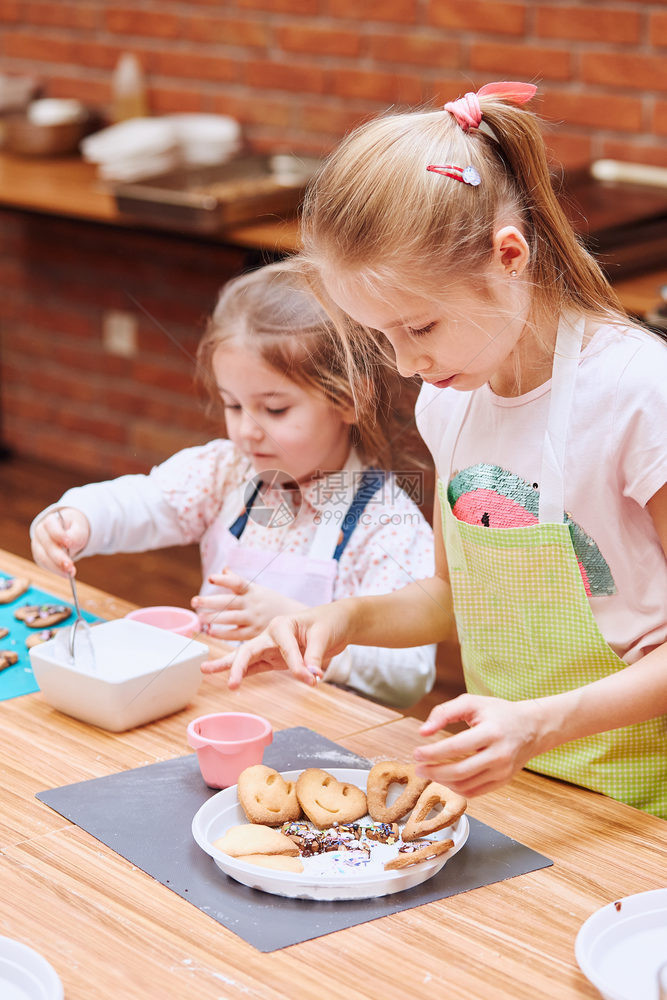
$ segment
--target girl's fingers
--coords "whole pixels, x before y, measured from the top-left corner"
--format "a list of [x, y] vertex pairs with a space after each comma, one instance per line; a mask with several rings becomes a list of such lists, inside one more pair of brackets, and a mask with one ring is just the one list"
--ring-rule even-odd
[[303, 662], [311, 674], [321, 680], [324, 671], [325, 661], [329, 659], [330, 634], [328, 629], [315, 623], [307, 632], [305, 649], [303, 657]]
[[452, 723], [463, 721], [469, 724], [473, 719], [477, 710], [476, 696], [465, 694], [457, 697], [448, 702], [436, 706], [431, 712], [427, 720], [420, 728], [420, 735], [431, 735], [445, 728]]
[[228, 610], [236, 610], [243, 607], [243, 603], [239, 597], [223, 594], [219, 595], [194, 596], [191, 601], [191, 605], [199, 614], [213, 616]]
[[244, 626], [249, 624], [247, 613], [240, 611], [229, 610], [211, 614], [199, 614], [200, 620], [209, 627], [211, 634], [216, 626], [222, 628], [226, 626]]
[[75, 575], [76, 569], [74, 564], [65, 550], [50, 540], [49, 535], [34, 535], [32, 543], [33, 560], [43, 567], [63, 575]]
[[225, 568], [220, 574], [213, 574], [209, 576], [209, 582], [216, 586], [224, 587], [239, 595], [246, 593], [249, 586], [249, 582], [235, 573]]
[[275, 645], [267, 635], [263, 634], [249, 641], [239, 648], [233, 656], [228, 682], [229, 688], [233, 690], [238, 688], [252, 665], [262, 663], [266, 658], [265, 654]]
[[234, 659], [235, 653], [232, 652], [213, 660], [202, 661], [201, 668], [202, 673], [209, 674], [220, 672], [230, 669]]
[[316, 684], [318, 679], [322, 676], [322, 671], [316, 661], [305, 660], [302, 654], [297, 637], [297, 626], [294, 620], [288, 617], [278, 617], [271, 623], [270, 630], [273, 635], [276, 646], [288, 670], [298, 679], [311, 686]]
[[423, 764], [444, 763], [462, 759], [480, 751], [485, 748], [487, 741], [481, 726], [475, 726], [457, 734], [449, 736], [444, 739], [434, 743], [421, 745], [414, 750], [414, 759]]

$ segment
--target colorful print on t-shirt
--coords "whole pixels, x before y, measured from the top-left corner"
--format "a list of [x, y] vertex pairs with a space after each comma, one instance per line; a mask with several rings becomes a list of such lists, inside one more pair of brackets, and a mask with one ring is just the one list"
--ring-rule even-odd
[[[482, 463], [463, 469], [453, 477], [448, 486], [448, 498], [450, 506], [457, 519], [470, 524], [477, 524], [493, 528], [523, 527], [538, 523], [539, 499], [539, 483], [530, 484], [518, 476], [498, 466]], [[587, 595], [615, 594], [616, 587], [607, 563], [594, 540], [565, 511], [564, 522], [568, 526]]]

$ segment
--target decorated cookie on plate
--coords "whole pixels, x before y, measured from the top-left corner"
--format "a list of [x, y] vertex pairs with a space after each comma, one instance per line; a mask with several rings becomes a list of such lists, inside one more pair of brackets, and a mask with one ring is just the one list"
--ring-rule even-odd
[[0, 604], [5, 604], [10, 603], [27, 591], [30, 586], [30, 582], [27, 578], [11, 577], [0, 577]]
[[59, 604], [43, 604], [41, 605], [25, 605], [17, 609], [14, 613], [16, 619], [23, 622], [27, 627], [42, 630], [57, 624], [67, 619], [72, 613], [70, 606]]

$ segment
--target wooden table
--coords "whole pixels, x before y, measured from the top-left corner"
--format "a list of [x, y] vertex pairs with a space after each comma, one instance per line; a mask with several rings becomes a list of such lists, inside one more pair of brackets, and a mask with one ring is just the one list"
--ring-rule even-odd
[[[280, 673], [249, 679], [238, 693], [230, 694], [221, 676], [205, 678], [195, 703], [179, 714], [128, 733], [112, 735], [51, 711], [38, 693], [0, 703], [0, 752], [4, 761], [0, 802], [0, 933], [30, 944], [51, 962], [63, 981], [67, 1000], [191, 1000], [361, 997], [404, 1000], [408, 997], [513, 1000], [592, 998], [599, 996], [577, 968], [573, 949], [577, 929], [594, 910], [618, 897], [664, 886], [667, 878], [667, 827], [663, 821], [572, 786], [524, 772], [504, 788], [471, 803], [469, 814], [555, 860], [550, 867], [267, 954], [258, 951], [34, 798], [40, 790], [187, 754], [186, 722], [203, 712], [231, 707], [265, 713], [277, 729], [304, 724], [367, 758], [410, 758], [420, 728], [418, 721], [324, 684], [313, 692]], [[29, 574], [36, 586], [67, 599], [68, 583], [0, 550], [0, 570], [15, 574]], [[106, 617], [124, 614], [130, 604], [80, 584], [83, 606]]]

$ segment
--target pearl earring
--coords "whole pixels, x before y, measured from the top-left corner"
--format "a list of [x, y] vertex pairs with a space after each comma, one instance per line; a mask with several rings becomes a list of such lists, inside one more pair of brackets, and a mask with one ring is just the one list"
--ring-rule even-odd
[[514, 269], [510, 271], [510, 277], [513, 278], [517, 277], [518, 272], [516, 271], [518, 270]]

